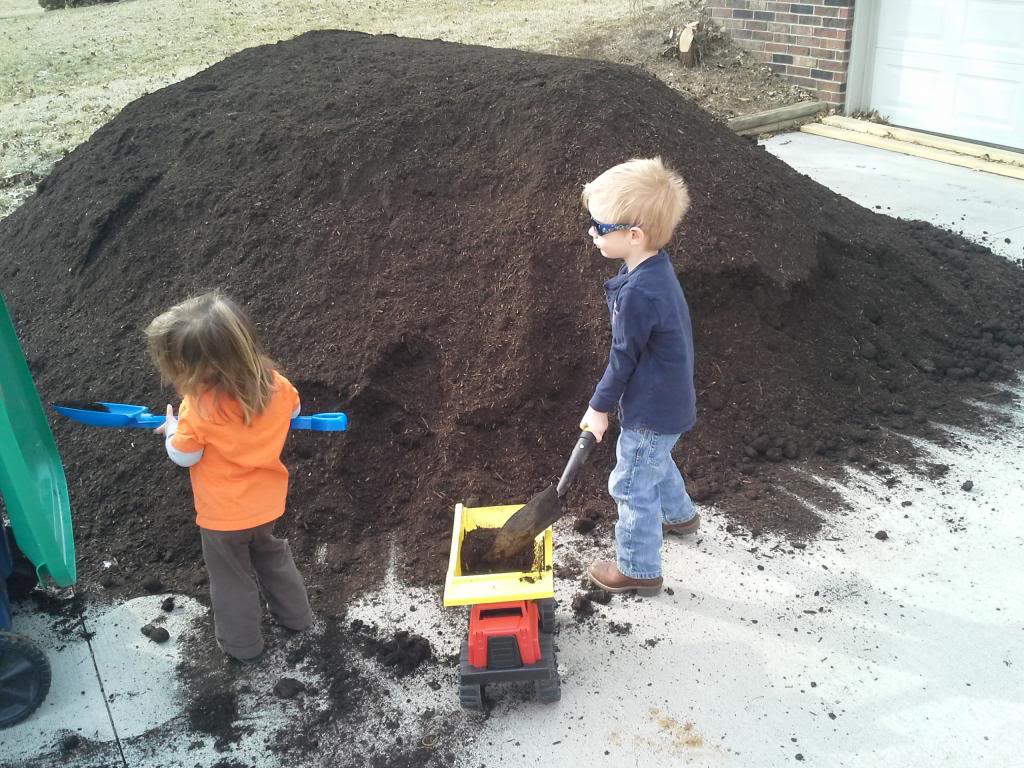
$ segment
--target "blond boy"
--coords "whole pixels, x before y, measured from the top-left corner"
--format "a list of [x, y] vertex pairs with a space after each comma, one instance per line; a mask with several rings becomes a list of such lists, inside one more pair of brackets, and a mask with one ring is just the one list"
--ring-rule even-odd
[[611, 317], [612, 339], [608, 364], [580, 424], [601, 440], [608, 427], [608, 413], [617, 407], [621, 430], [616, 447], [617, 463], [609, 478], [609, 491], [619, 508], [616, 528], [616, 560], [597, 560], [587, 569], [591, 583], [613, 592], [635, 591], [644, 596], [656, 595], [662, 587], [661, 550], [664, 533], [688, 534], [698, 530], [699, 517], [672, 456], [672, 447], [695, 423], [694, 354], [689, 310], [679, 281], [665, 248], [690, 204], [685, 182], [658, 158], [633, 160], [610, 168], [584, 187], [582, 198], [591, 215], [589, 234], [604, 257], [624, 262], [617, 275], [604, 285]]

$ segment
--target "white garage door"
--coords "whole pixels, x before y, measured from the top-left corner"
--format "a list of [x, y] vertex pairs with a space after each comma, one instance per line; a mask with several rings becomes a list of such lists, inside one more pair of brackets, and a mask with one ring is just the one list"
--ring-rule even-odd
[[1024, 0], [881, 0], [878, 11], [876, 53], [874, 58], [870, 103], [893, 124], [1024, 149]]

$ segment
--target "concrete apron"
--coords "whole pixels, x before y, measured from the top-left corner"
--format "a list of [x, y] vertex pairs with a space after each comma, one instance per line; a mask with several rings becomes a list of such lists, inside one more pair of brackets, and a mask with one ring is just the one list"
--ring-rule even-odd
[[891, 216], [926, 221], [989, 247], [994, 252], [1013, 259], [1024, 258], [1024, 181], [833, 139], [797, 132], [774, 136], [762, 142], [766, 149], [796, 169], [836, 192], [871, 210]]

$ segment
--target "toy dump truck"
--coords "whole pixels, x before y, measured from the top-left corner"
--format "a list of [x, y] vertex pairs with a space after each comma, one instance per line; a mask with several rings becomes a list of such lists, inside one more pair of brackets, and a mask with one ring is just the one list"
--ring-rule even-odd
[[16, 547], [31, 564], [40, 583], [51, 583], [59, 587], [70, 587], [77, 579], [69, 502], [64, 470], [6, 306], [0, 298], [0, 416], [0, 488], [13, 538], [11, 543], [5, 527], [0, 526], [0, 728], [25, 720], [40, 705], [49, 691], [51, 672], [46, 656], [29, 639], [12, 633], [13, 621], [7, 587], [15, 562]]
[[554, 650], [555, 609], [552, 558], [553, 547], [552, 528], [548, 528], [534, 540], [533, 570], [527, 571], [470, 575], [463, 573], [462, 544], [467, 533], [478, 528], [498, 528], [523, 505], [470, 508], [456, 504], [449, 564], [443, 598], [444, 606], [470, 606], [468, 636], [461, 645], [459, 676], [459, 698], [463, 708], [480, 711], [484, 709], [483, 691], [486, 685], [504, 682], [533, 682], [540, 702], [549, 703], [560, 700], [560, 682]]

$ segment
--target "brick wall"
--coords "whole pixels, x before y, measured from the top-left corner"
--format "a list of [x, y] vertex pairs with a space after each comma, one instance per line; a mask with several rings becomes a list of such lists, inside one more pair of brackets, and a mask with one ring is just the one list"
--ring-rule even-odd
[[789, 81], [816, 91], [820, 99], [841, 106], [845, 97], [852, 33], [854, 0], [815, 0], [801, 3], [772, 0], [707, 0], [707, 6], [714, 22], [727, 31], [737, 44], [768, 64], [771, 69]]

